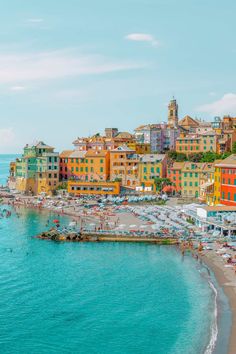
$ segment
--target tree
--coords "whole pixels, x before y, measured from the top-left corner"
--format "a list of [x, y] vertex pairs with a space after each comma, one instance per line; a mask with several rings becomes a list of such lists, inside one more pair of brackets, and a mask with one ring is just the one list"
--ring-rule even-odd
[[157, 177], [154, 179], [155, 187], [156, 185], [156, 190], [160, 192], [161, 190], [162, 192], [163, 187], [168, 185], [172, 185], [172, 181], [171, 183], [170, 179], [166, 178], [161, 178]]
[[203, 153], [193, 153], [195, 154], [191, 154], [188, 156], [188, 160], [192, 162], [200, 162], [203, 156]]
[[236, 153], [236, 142], [234, 142], [232, 148], [232, 153]]

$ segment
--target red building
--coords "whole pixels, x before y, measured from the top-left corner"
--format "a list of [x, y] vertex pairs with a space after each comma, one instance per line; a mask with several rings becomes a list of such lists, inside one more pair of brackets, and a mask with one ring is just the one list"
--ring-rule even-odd
[[232, 206], [236, 206], [236, 154], [233, 154], [214, 167], [216, 167], [220, 168], [221, 172], [221, 178], [220, 203], [225, 205]]
[[174, 162], [173, 165], [168, 168], [167, 174], [167, 178], [169, 178], [173, 184], [174, 187], [176, 192], [181, 193], [182, 184], [181, 183], [181, 171], [184, 165], [184, 162]]
[[65, 150], [67, 151], [63, 151], [60, 155], [59, 173], [60, 182], [61, 181], [66, 181], [68, 180], [70, 176], [70, 172], [68, 168], [68, 159], [70, 155], [71, 155], [73, 151], [71, 150]]

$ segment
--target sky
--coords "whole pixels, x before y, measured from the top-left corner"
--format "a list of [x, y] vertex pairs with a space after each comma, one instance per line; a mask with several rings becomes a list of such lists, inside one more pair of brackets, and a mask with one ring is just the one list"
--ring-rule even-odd
[[210, 121], [217, 115], [222, 116], [228, 114], [236, 117], [236, 53], [235, 26], [236, 0], [112, 0], [10, 0], [2, 1], [0, 15], [0, 153], [20, 153], [24, 145], [41, 140], [55, 147], [57, 151], [72, 148], [72, 143], [75, 138], [104, 132], [105, 127], [117, 127], [121, 131], [132, 131], [141, 124], [156, 123], [167, 120], [167, 108], [169, 100], [174, 96], [178, 101], [180, 119], [187, 114]]

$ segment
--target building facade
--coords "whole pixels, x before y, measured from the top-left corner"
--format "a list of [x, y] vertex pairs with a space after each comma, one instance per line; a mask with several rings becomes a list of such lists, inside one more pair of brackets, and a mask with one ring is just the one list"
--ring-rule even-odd
[[135, 150], [132, 150], [125, 145], [117, 147], [119, 148], [110, 151], [110, 181], [120, 181], [123, 187], [128, 187], [134, 189], [139, 185], [138, 170], [139, 158]]
[[28, 194], [37, 195], [41, 193], [52, 194], [57, 188], [59, 184], [59, 153], [54, 152], [54, 148], [47, 145], [42, 142], [40, 142], [35, 145], [30, 146], [26, 145], [24, 149], [24, 152], [21, 158], [16, 160], [16, 189], [21, 192]]

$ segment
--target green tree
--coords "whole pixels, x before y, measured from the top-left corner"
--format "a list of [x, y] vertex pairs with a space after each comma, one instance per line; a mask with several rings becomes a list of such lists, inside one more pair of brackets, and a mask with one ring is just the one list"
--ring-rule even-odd
[[156, 185], [156, 190], [160, 192], [165, 187], [163, 186], [172, 185], [172, 181], [171, 183], [170, 179], [166, 178], [161, 178], [157, 177], [154, 179], [155, 187]]
[[236, 142], [234, 142], [232, 148], [232, 153], [236, 153]]

